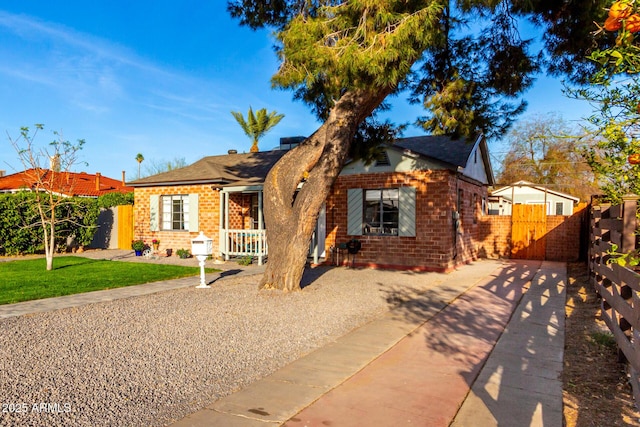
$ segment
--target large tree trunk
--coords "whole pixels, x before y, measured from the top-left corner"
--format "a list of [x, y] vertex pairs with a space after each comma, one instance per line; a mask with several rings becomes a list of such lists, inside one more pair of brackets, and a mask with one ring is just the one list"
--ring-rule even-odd
[[[262, 289], [278, 289], [288, 291], [299, 290], [311, 239], [322, 204], [326, 199], [347, 158], [351, 142], [359, 125], [384, 99], [390, 93], [390, 89], [373, 92], [354, 90], [345, 93], [331, 110], [329, 118], [317, 131], [300, 145], [288, 152], [276, 163], [267, 176], [264, 187], [265, 196], [264, 209], [269, 249], [269, 258], [261, 284]], [[300, 182], [303, 186], [298, 189]]]

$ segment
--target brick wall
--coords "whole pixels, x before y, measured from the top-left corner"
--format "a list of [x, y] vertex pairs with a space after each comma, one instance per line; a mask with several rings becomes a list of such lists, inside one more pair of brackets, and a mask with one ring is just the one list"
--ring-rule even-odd
[[478, 243], [479, 247], [479, 256], [482, 258], [489, 258], [493, 259], [500, 258], [509, 258], [511, 253], [511, 216], [501, 215], [485, 215], [480, 220], [480, 235]]
[[211, 189], [211, 185], [191, 185], [187, 186], [151, 187], [139, 187], [134, 190], [134, 238], [146, 240], [149, 244], [152, 239], [160, 239], [160, 250], [163, 251], [168, 248], [172, 248], [174, 252], [180, 248], [191, 249], [191, 240], [197, 236], [198, 232], [180, 231], [167, 231], [163, 230], [156, 232], [150, 231], [150, 195], [184, 195], [196, 193], [199, 195], [198, 202], [198, 217], [199, 231], [213, 239], [214, 254], [219, 246], [220, 199], [219, 191]]
[[251, 194], [235, 193], [230, 193], [229, 198], [229, 210], [230, 214], [229, 219], [229, 229], [250, 229], [252, 220], [251, 215], [251, 204], [252, 196]]
[[[479, 255], [479, 239], [481, 235], [481, 226], [480, 226], [482, 203], [482, 199], [487, 197], [487, 192], [486, 187], [479, 186], [473, 183], [454, 178], [453, 174], [450, 178], [450, 185], [452, 194], [457, 194], [461, 197], [460, 204], [460, 227], [457, 233], [457, 244], [456, 246], [457, 254], [453, 264], [466, 263], [477, 259]], [[457, 200], [458, 196], [456, 196], [456, 204]]]
[[546, 260], [561, 261], [577, 261], [580, 256], [580, 250], [582, 226], [587, 210], [583, 208], [583, 210], [576, 213], [569, 217], [563, 216], [547, 216], [546, 255]]
[[[547, 216], [547, 234], [545, 235], [546, 247], [545, 259], [552, 261], [576, 261], [580, 258], [581, 244], [581, 234], [583, 230], [583, 222], [587, 211], [583, 205], [580, 210], [576, 210], [572, 216]], [[511, 253], [511, 216], [492, 216], [483, 216], [480, 221], [481, 227], [481, 235], [479, 239], [479, 256], [485, 258], [509, 258]]]
[[[408, 173], [390, 173], [351, 175], [342, 176], [338, 178], [327, 201], [327, 235], [326, 244], [327, 254], [331, 254], [331, 248], [356, 236], [362, 243], [362, 248], [356, 258], [356, 264], [377, 267], [402, 268], [421, 270], [446, 271], [458, 264], [470, 261], [478, 256], [477, 238], [480, 234], [480, 224], [474, 217], [480, 213], [481, 201], [486, 195], [486, 191], [483, 187], [457, 179], [450, 171], [440, 170], [436, 171], [416, 171]], [[384, 188], [396, 188], [402, 186], [411, 186], [416, 188], [416, 237], [382, 236], [367, 235], [355, 236], [347, 235], [347, 190], [355, 188], [369, 189]], [[454, 236], [452, 212], [457, 206], [457, 189], [462, 189], [461, 218], [461, 225], [455, 238], [458, 244], [454, 246]]]

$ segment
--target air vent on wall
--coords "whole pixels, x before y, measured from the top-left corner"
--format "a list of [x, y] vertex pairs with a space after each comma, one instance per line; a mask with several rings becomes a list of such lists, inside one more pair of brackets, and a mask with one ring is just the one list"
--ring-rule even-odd
[[390, 166], [390, 161], [387, 153], [386, 151], [382, 153], [381, 154], [376, 161], [375, 165], [376, 167], [381, 166]]

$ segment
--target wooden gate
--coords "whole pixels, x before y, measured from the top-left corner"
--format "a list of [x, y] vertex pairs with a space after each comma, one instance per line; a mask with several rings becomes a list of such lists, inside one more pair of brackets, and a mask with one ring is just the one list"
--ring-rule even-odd
[[133, 211], [133, 205], [121, 205], [117, 207], [117, 223], [118, 249], [131, 249], [131, 243], [133, 239], [134, 230]]
[[516, 204], [512, 206], [512, 241], [511, 258], [516, 259], [529, 259], [544, 260], [546, 252], [546, 235], [547, 231], [546, 222], [546, 205], [540, 204]]

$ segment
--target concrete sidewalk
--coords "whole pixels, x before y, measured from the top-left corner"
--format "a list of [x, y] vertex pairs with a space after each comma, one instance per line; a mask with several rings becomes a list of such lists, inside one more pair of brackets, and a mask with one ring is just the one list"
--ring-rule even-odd
[[487, 264], [480, 263], [464, 267], [452, 274], [432, 292], [425, 294], [296, 361], [265, 378], [177, 422], [173, 426], [256, 426], [275, 425], [298, 426], [381, 426], [410, 425], [437, 426], [562, 426], [562, 386], [560, 378], [563, 356], [566, 264], [532, 261], [508, 261], [496, 270], [486, 270]]

